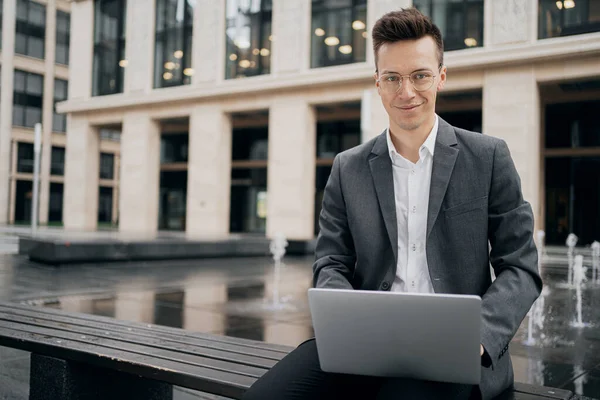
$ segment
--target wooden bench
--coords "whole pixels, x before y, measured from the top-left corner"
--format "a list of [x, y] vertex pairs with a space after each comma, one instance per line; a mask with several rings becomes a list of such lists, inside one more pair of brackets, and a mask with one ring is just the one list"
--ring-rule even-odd
[[[0, 345], [31, 352], [30, 400], [73, 399], [147, 400], [172, 399], [172, 384], [228, 398], [239, 399], [255, 380], [263, 374], [290, 351], [291, 347], [249, 340], [186, 331], [181, 329], [117, 320], [109, 318], [12, 303], [0, 303]], [[516, 383], [514, 392], [504, 394], [501, 399], [538, 400], [558, 399], [563, 400], [576, 398], [568, 391]]]

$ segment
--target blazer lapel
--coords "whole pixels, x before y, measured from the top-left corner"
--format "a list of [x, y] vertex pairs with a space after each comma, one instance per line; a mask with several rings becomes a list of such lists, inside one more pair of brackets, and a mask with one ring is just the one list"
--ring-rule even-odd
[[386, 137], [386, 130], [376, 139], [369, 163], [378, 201], [384, 221], [391, 245], [396, 263], [398, 258], [398, 239], [397, 220], [395, 202], [393, 176], [391, 160], [389, 155]]
[[435, 146], [432, 171], [427, 222], [427, 238], [439, 214], [440, 208], [448, 186], [459, 151], [453, 127], [439, 117], [438, 133]]

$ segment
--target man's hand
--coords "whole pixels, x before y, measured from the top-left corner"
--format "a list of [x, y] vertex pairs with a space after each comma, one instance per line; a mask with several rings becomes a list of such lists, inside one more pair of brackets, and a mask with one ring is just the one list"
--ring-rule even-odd
[[483, 356], [484, 352], [484, 349], [482, 344], [480, 344], [480, 356]]

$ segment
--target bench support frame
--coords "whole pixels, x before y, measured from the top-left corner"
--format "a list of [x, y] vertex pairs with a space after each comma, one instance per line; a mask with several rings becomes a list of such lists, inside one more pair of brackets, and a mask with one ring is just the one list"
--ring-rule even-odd
[[170, 384], [141, 377], [126, 373], [92, 366], [82, 363], [64, 360], [32, 353], [31, 358], [30, 381], [30, 400], [53, 400], [57, 399], [70, 400], [80, 399], [91, 400], [119, 400], [123, 399], [132, 400], [173, 400], [173, 390]]

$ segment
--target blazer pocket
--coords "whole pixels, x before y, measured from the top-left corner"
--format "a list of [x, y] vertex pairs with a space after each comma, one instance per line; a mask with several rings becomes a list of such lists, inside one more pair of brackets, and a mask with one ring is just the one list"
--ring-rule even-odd
[[454, 217], [463, 214], [476, 210], [481, 209], [486, 209], [488, 204], [488, 196], [484, 196], [460, 204], [455, 206], [450, 207], [444, 210], [445, 217], [448, 218]]

